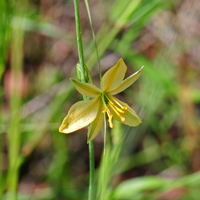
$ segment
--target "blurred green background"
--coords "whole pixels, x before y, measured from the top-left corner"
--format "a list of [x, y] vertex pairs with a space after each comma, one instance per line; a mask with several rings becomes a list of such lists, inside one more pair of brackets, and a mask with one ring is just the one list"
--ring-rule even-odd
[[[125, 126], [115, 121], [113, 130], [107, 129], [107, 141], [105, 163], [104, 200], [200, 200], [200, 122], [200, 55], [200, 0], [89, 0], [89, 4], [101, 60], [102, 74], [117, 62], [118, 58], [123, 58], [128, 67], [126, 76], [130, 75], [144, 65], [144, 70], [141, 76], [133, 86], [116, 96], [126, 102], [137, 112], [144, 123], [135, 128]], [[85, 128], [74, 133], [67, 135], [58, 132], [58, 128], [66, 115], [71, 105], [82, 98], [70, 81], [70, 77], [76, 78], [75, 67], [78, 62], [73, 0], [0, 0], [0, 104], [1, 108], [0, 119], [0, 199], [12, 200], [16, 199], [23, 200], [86, 200], [88, 193], [88, 183], [89, 161], [87, 139], [87, 129]], [[79, 1], [85, 63], [91, 71], [94, 83], [99, 87], [99, 76], [96, 55], [90, 26], [84, 1]], [[101, 132], [94, 140], [95, 154], [95, 174], [96, 200], [100, 199], [102, 180], [102, 165], [103, 137]]]

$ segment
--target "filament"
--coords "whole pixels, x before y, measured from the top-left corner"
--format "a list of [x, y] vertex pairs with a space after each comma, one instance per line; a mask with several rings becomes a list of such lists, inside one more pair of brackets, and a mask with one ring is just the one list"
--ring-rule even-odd
[[109, 110], [107, 106], [104, 111], [101, 112], [105, 113], [106, 111], [108, 118], [108, 120], [110, 128], [113, 128], [113, 125], [112, 120], [113, 116]]
[[117, 110], [116, 111], [116, 107], [114, 107], [109, 101], [109, 104], [113, 110], [118, 116], [119, 118], [120, 116], [121, 121], [125, 121], [125, 118], [121, 116]]
[[[110, 106], [112, 109], [117, 115], [121, 120], [123, 123], [125, 120], [125, 119], [121, 114], [122, 112], [122, 114], [126, 112], [124, 111], [128, 109], [128, 108], [123, 106], [117, 101], [114, 99], [109, 98], [109, 96], [105, 94], [106, 104]], [[110, 128], [113, 128], [113, 124], [112, 121], [113, 115], [110, 111], [108, 107], [106, 106], [105, 110], [101, 111], [104, 113], [106, 112], [108, 117], [108, 120]]]

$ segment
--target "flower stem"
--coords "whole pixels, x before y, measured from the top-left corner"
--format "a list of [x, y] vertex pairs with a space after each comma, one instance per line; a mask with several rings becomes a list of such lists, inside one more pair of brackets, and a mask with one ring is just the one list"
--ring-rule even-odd
[[86, 82], [85, 72], [84, 61], [84, 57], [82, 43], [81, 28], [80, 21], [79, 8], [78, 4], [78, 0], [74, 0], [75, 17], [76, 25], [77, 42], [79, 57], [79, 61], [81, 68], [81, 80], [82, 82]]
[[[78, 4], [78, 0], [74, 0], [75, 16], [76, 25], [77, 41], [79, 57], [79, 61], [81, 68], [81, 80], [82, 82], [86, 82], [85, 72], [84, 61], [84, 57], [82, 43], [81, 31], [80, 22], [79, 8]], [[94, 146], [93, 141], [90, 141], [89, 144], [89, 148], [90, 166], [90, 174], [89, 185], [89, 189], [88, 200], [93, 200], [94, 188]], [[83, 96], [84, 100], [86, 100], [86, 96]]]

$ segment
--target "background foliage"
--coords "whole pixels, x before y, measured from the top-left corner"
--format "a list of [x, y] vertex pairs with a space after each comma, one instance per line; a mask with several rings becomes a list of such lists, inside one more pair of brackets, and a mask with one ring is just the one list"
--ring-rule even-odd
[[[117, 97], [132, 106], [144, 122], [136, 128], [124, 126], [115, 121], [113, 130], [108, 129], [104, 190], [105, 200], [128, 200], [165, 199], [198, 200], [200, 195], [200, 148], [199, 141], [200, 125], [199, 121], [200, 115], [200, 59], [199, 55], [200, 43], [200, 35], [199, 31], [200, 23], [200, 2], [196, 0], [129, 0], [103, 1], [91, 0], [89, 2], [101, 60], [101, 65], [103, 73], [112, 66], [122, 56], [128, 67], [127, 76], [138, 70], [142, 65], [146, 66], [138, 82]], [[65, 135], [58, 132], [58, 128], [71, 105], [82, 98], [75, 90], [74, 86], [69, 81], [70, 76], [76, 78], [75, 67], [78, 61], [75, 27], [73, 2], [69, 0], [30, 0], [26, 3], [22, 1], [2, 0], [0, 4], [1, 8], [0, 27], [0, 81], [0, 103], [1, 107], [0, 122], [0, 155], [1, 159], [0, 182], [0, 199], [14, 199], [16, 189], [19, 200], [62, 199], [78, 200], [87, 199], [88, 183], [88, 162], [87, 130], [83, 129], [72, 134]], [[90, 26], [84, 1], [79, 1], [85, 62], [90, 70], [95, 84], [99, 87], [99, 76], [95, 50]], [[100, 134], [94, 139], [96, 172], [95, 176], [96, 184], [96, 199], [100, 198], [102, 179], [102, 162], [103, 138]]]

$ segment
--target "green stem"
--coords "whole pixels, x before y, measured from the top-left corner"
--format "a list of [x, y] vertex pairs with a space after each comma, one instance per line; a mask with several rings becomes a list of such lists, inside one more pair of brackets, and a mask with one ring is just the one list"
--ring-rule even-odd
[[[103, 88], [102, 75], [101, 71], [100, 60], [98, 50], [96, 39], [93, 27], [93, 23], [92, 22], [90, 10], [88, 0], [85, 0], [85, 3], [88, 14], [89, 19], [92, 33], [93, 37], [93, 39], [95, 47], [98, 64], [99, 70], [100, 80], [102, 93], [104, 105], [105, 109], [106, 108], [106, 104], [104, 100], [104, 93]], [[106, 113], [104, 113], [104, 118], [106, 117]]]
[[78, 4], [78, 0], [74, 0], [75, 13], [76, 29], [77, 38], [77, 42], [79, 57], [79, 61], [81, 68], [81, 80], [82, 82], [86, 82], [85, 71], [84, 61], [84, 57], [82, 43], [81, 29], [80, 22], [79, 8]]
[[[88, 0], [85, 0], [85, 4], [87, 9], [89, 19], [92, 32], [94, 44], [95, 46], [96, 54], [98, 62], [99, 71], [101, 86], [103, 101], [104, 105], [104, 109], [106, 108], [106, 104], [105, 101], [103, 88], [102, 75], [101, 71], [100, 60], [98, 50], [95, 34], [94, 32], [92, 20], [89, 6]], [[106, 112], [104, 112], [104, 142], [103, 159], [103, 169], [102, 184], [101, 199], [103, 200], [104, 196], [104, 180], [105, 176], [104, 178], [105, 172], [105, 162], [106, 146]]]
[[[75, 13], [76, 29], [77, 37], [77, 41], [79, 57], [79, 61], [81, 68], [81, 80], [82, 82], [86, 82], [85, 71], [84, 63], [84, 59], [82, 43], [81, 31], [80, 22], [79, 8], [78, 4], [78, 0], [74, 0]], [[90, 174], [89, 185], [89, 189], [88, 200], [93, 200], [94, 188], [94, 146], [93, 141], [90, 141], [89, 144], [89, 148], [90, 166]], [[84, 100], [86, 100], [86, 96], [83, 96]]]
[[93, 200], [94, 198], [93, 199], [94, 195], [94, 145], [93, 140], [89, 142], [89, 152], [90, 162], [89, 160], [90, 164], [90, 172], [89, 187], [88, 200]]
[[102, 81], [102, 75], [101, 71], [100, 60], [98, 50], [96, 39], [93, 27], [92, 18], [91, 20], [91, 15], [89, 7], [88, 0], [85, 0], [85, 3], [88, 14], [89, 19], [92, 32], [93, 38], [94, 43], [97, 57], [98, 64], [99, 70], [100, 79], [101, 83], [101, 88], [103, 88], [102, 83], [101, 79]]

